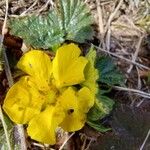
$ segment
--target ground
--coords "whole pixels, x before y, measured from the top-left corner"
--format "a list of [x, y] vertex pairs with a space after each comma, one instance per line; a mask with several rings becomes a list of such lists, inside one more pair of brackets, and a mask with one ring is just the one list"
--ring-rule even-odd
[[[101, 150], [114, 149], [133, 150], [138, 148], [148, 150], [150, 143], [149, 135], [150, 130], [148, 125], [150, 109], [150, 81], [148, 81], [150, 70], [150, 37], [149, 33], [150, 15], [150, 4], [149, 0], [85, 0], [86, 5], [89, 7], [94, 20], [93, 26], [94, 32], [93, 40], [88, 42], [93, 44], [97, 51], [97, 55], [108, 55], [112, 57], [118, 67], [125, 76], [126, 78], [125, 87], [118, 86], [114, 86], [109, 96], [115, 100], [117, 104], [109, 117], [104, 120], [104, 122], [109, 122], [114, 130], [104, 134], [97, 132], [86, 126], [80, 133], [74, 134], [67, 144], [68, 148], [66, 149], [97, 149]], [[51, 0], [9, 0], [8, 18], [17, 17], [21, 15], [26, 15], [34, 13], [45, 13], [49, 9], [55, 8], [55, 3]], [[0, 5], [0, 27], [2, 27], [5, 14], [5, 0], [1, 0]], [[2, 83], [0, 86], [1, 91], [0, 92], [3, 93], [7, 83], [2, 71], [1, 79]], [[40, 145], [34, 145], [29, 144], [31, 149], [45, 149]], [[128, 120], [131, 126], [122, 125], [123, 120]], [[130, 140], [119, 141], [118, 137], [125, 138], [126, 135]], [[130, 136], [129, 130], [131, 133], [133, 127], [138, 130], [133, 131], [134, 136]], [[12, 44], [8, 39], [4, 41], [10, 45]], [[137, 134], [139, 128], [143, 128], [143, 130]], [[19, 43], [15, 48], [20, 48]], [[122, 120], [118, 114], [118, 112], [122, 116]], [[3, 99], [3, 94], [1, 94], [1, 99]], [[16, 53], [17, 57], [20, 54]], [[125, 147], [118, 147], [122, 145]]]

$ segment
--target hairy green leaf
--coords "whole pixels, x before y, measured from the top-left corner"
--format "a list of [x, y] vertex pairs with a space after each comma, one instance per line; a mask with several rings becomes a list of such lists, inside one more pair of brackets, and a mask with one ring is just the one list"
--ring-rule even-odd
[[42, 15], [36, 16], [37, 15], [28, 16], [21, 18], [17, 18], [13, 19], [9, 22], [9, 26], [11, 30], [11, 34], [21, 37], [25, 42], [26, 44], [35, 48], [41, 48], [46, 49], [50, 48], [55, 49], [62, 43], [66, 40], [70, 40], [81, 43], [85, 42], [85, 40], [90, 39], [91, 39], [92, 35], [92, 29], [90, 25], [92, 24], [92, 20], [88, 10], [86, 6], [83, 1], [79, 0], [58, 0], [57, 7], [58, 8], [54, 9], [46, 15]]
[[100, 132], [106, 132], [110, 130], [112, 129], [110, 128], [104, 127], [104, 126], [99, 123], [101, 122], [95, 121], [96, 122], [92, 121], [87, 121], [87, 124], [91, 127]]
[[124, 77], [121, 73], [120, 70], [119, 72], [113, 61], [110, 57], [103, 57], [105, 56], [97, 58], [96, 65], [97, 70], [98, 68], [99, 74], [99, 79], [98, 81], [102, 83], [104, 83], [111, 86], [112, 85], [122, 85], [123, 87], [124, 83]]
[[89, 11], [86, 6], [83, 2], [84, 1], [78, 0], [59, 0], [60, 4], [60, 11], [62, 18], [63, 25], [66, 35], [66, 39], [75, 41], [81, 43], [85, 42], [86, 39], [91, 39], [92, 35], [92, 29], [90, 25], [91, 25], [92, 21], [91, 16], [89, 12]]
[[105, 96], [99, 94], [98, 97], [98, 98], [95, 103], [94, 105], [90, 110], [88, 114], [88, 120], [95, 121], [96, 121], [103, 118], [109, 114], [112, 110], [114, 103], [115, 102], [111, 99]]
[[31, 45], [32, 46], [35, 48], [42, 48], [47, 49], [51, 47], [54, 47], [58, 45], [64, 41], [63, 36], [64, 38], [64, 33], [62, 32], [62, 28], [61, 23], [58, 17], [56, 17], [56, 12], [54, 11], [52, 12], [51, 12], [46, 16], [34, 16], [14, 19], [10, 21], [11, 34], [21, 37], [24, 40], [27, 45]]

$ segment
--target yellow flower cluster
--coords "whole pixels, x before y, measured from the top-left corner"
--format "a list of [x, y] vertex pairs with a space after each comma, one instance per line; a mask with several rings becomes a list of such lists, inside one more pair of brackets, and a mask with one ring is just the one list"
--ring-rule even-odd
[[85, 56], [87, 57], [80, 56], [81, 52], [78, 46], [72, 43], [73, 44], [64, 45], [57, 49], [55, 58], [52, 60], [45, 52], [38, 50], [32, 50], [24, 54], [18, 62], [17, 67], [26, 73], [26, 75], [20, 78], [9, 90], [4, 101], [3, 108], [12, 121], [13, 121], [17, 124], [28, 124], [27, 128], [27, 132], [29, 136], [33, 139], [43, 143], [52, 144], [52, 145], [56, 143], [56, 130], [58, 126], [69, 132], [76, 131], [82, 128], [86, 121], [86, 115], [89, 110], [93, 105], [95, 100], [95, 95], [97, 90], [97, 86], [96, 81], [98, 77], [97, 71], [94, 67], [94, 60], [96, 56], [95, 51], [91, 51]]

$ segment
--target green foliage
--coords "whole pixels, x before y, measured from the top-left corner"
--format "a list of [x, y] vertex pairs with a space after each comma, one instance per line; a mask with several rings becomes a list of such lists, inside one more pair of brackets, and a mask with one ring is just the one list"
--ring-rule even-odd
[[94, 105], [94, 107], [92, 107], [88, 114], [88, 120], [95, 121], [96, 121], [103, 118], [109, 114], [112, 110], [114, 103], [114, 101], [106, 96], [100, 95], [99, 95], [97, 100], [96, 98], [96, 101]]
[[[19, 150], [19, 145], [15, 144], [14, 139], [14, 135], [13, 137], [14, 133], [14, 126], [10, 119], [6, 116], [4, 115], [5, 122], [7, 126], [7, 130], [9, 135], [9, 139], [13, 150]], [[8, 150], [7, 141], [6, 143], [6, 138], [3, 127], [1, 121], [0, 124], [0, 149], [3, 150]]]
[[111, 130], [111, 128], [103, 127], [105, 126], [101, 125], [99, 121], [87, 121], [87, 124], [91, 127], [100, 132], [106, 132], [110, 130]]
[[112, 110], [113, 109], [114, 101], [106, 96], [102, 95], [101, 94], [100, 92], [97, 96], [97, 97], [96, 101], [94, 105], [90, 110], [88, 113], [87, 120], [88, 118], [87, 124], [98, 131], [103, 132], [105, 132], [111, 129], [109, 128], [104, 127], [102, 124], [100, 124], [99, 120], [102, 119], [108, 115], [109, 115], [109, 114]]
[[97, 58], [96, 65], [97, 70], [98, 68], [99, 73], [99, 77], [98, 82], [100, 82], [111, 86], [114, 85], [122, 85], [123, 87], [124, 83], [124, 77], [118, 70], [113, 61], [110, 57], [106, 57], [102, 56], [102, 57]]
[[104, 118], [109, 115], [113, 108], [114, 102], [113, 100], [104, 95], [110, 92], [111, 92], [111, 86], [116, 85], [124, 85], [124, 78], [122, 74], [119, 71], [115, 65], [111, 58], [107, 57], [98, 57], [96, 61], [96, 68], [98, 69], [99, 75], [98, 84], [99, 82], [101, 87], [103, 85], [106, 86], [104, 90], [103, 86], [97, 95], [97, 98], [94, 105], [90, 110], [88, 113], [88, 124], [95, 129], [102, 132], [109, 130], [111, 129], [107, 128], [106, 128], [99, 123], [99, 119], [100, 120]]
[[60, 5], [59, 12], [61, 12], [57, 15], [61, 15], [62, 25], [65, 31], [66, 35], [65, 35], [67, 40], [72, 40], [79, 43], [84, 43], [86, 39], [91, 39], [92, 34], [91, 22], [92, 24], [91, 16], [87, 8], [83, 2], [84, 1], [78, 0], [59, 0]]
[[90, 25], [92, 24], [92, 20], [88, 10], [85, 5], [83, 1], [79, 0], [59, 0], [57, 4], [57, 8], [53, 10], [46, 15], [45, 16], [40, 15], [38, 16], [34, 15], [21, 18], [16, 18], [12, 20], [9, 22], [9, 26], [11, 30], [11, 34], [21, 37], [25, 42], [26, 44], [31, 46], [35, 48], [41, 48], [46, 49], [50, 48], [55, 49], [62, 43], [66, 40], [70, 40], [81, 43], [85, 42], [85, 40], [90, 39], [91, 39], [92, 35], [92, 29]]
[[56, 12], [53, 11], [46, 16], [34, 16], [14, 19], [10, 21], [11, 34], [21, 37], [25, 42], [28, 45], [30, 45], [34, 47], [35, 48], [40, 48], [47, 49], [51, 47], [54, 47], [58, 45], [64, 41], [63, 36], [64, 38], [64, 32], [63, 34], [62, 29], [60, 21], [58, 17], [56, 17]]

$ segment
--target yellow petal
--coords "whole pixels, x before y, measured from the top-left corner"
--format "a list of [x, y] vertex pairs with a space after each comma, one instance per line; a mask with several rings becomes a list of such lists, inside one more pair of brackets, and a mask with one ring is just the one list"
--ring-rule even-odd
[[59, 107], [51, 106], [47, 106], [47, 108], [45, 110], [35, 117], [29, 122], [29, 127], [28, 125], [27, 131], [28, 135], [33, 139], [42, 143], [54, 145], [53, 144], [57, 143], [56, 142], [56, 129], [58, 126], [62, 121], [64, 117], [64, 114], [61, 108]]
[[60, 125], [64, 130], [69, 132], [76, 131], [82, 128], [83, 127], [86, 120], [86, 116], [84, 112], [79, 109], [78, 97], [76, 96], [76, 92], [73, 88], [69, 87], [69, 88], [65, 90], [59, 98], [58, 97], [57, 105], [62, 106], [62, 109], [63, 107], [65, 113], [65, 117], [63, 121]]
[[35, 78], [37, 82], [37, 84], [41, 90], [42, 89], [47, 88], [48, 84], [50, 81], [50, 79], [52, 71], [52, 65], [51, 61], [49, 57], [45, 52], [38, 50], [32, 50], [28, 52], [23, 55], [19, 61], [17, 65], [17, 67], [29, 75]]
[[95, 66], [96, 52], [96, 51], [91, 48], [87, 55], [86, 56], [87, 59], [89, 60], [88, 63], [85, 68], [85, 73], [84, 71], [85, 75], [85, 81], [82, 83], [80, 83], [84, 86], [87, 86], [92, 92], [94, 96], [98, 91], [98, 86], [96, 82], [97, 79], [99, 78], [98, 71], [95, 67], [94, 64]]
[[39, 114], [43, 104], [44, 104], [45, 101], [44, 98], [35, 87], [34, 83], [31, 82], [30, 77], [26, 77], [23, 77], [10, 88], [8, 92], [4, 101], [3, 108], [4, 110], [10, 118], [12, 120], [16, 123], [19, 124], [26, 124], [32, 118], [37, 114]]
[[91, 91], [86, 87], [83, 87], [82, 90], [81, 88], [77, 94], [78, 98], [78, 102], [79, 110], [85, 113], [87, 113], [94, 104], [95, 98], [95, 97]]
[[69, 115], [69, 114], [65, 117], [63, 121], [60, 125], [64, 130], [68, 132], [72, 132], [80, 130], [84, 125], [86, 121], [86, 114], [79, 112], [81, 111], [75, 110], [74, 112]]
[[56, 56], [53, 61], [53, 74], [56, 81], [57, 86], [61, 87], [65, 86], [74, 85], [79, 83], [83, 81], [84, 81], [84, 70], [85, 66], [87, 63], [88, 62], [86, 58], [80, 56], [81, 51], [78, 47], [77, 45], [73, 44], [67, 44], [69, 45], [64, 45], [59, 48], [56, 53]]

